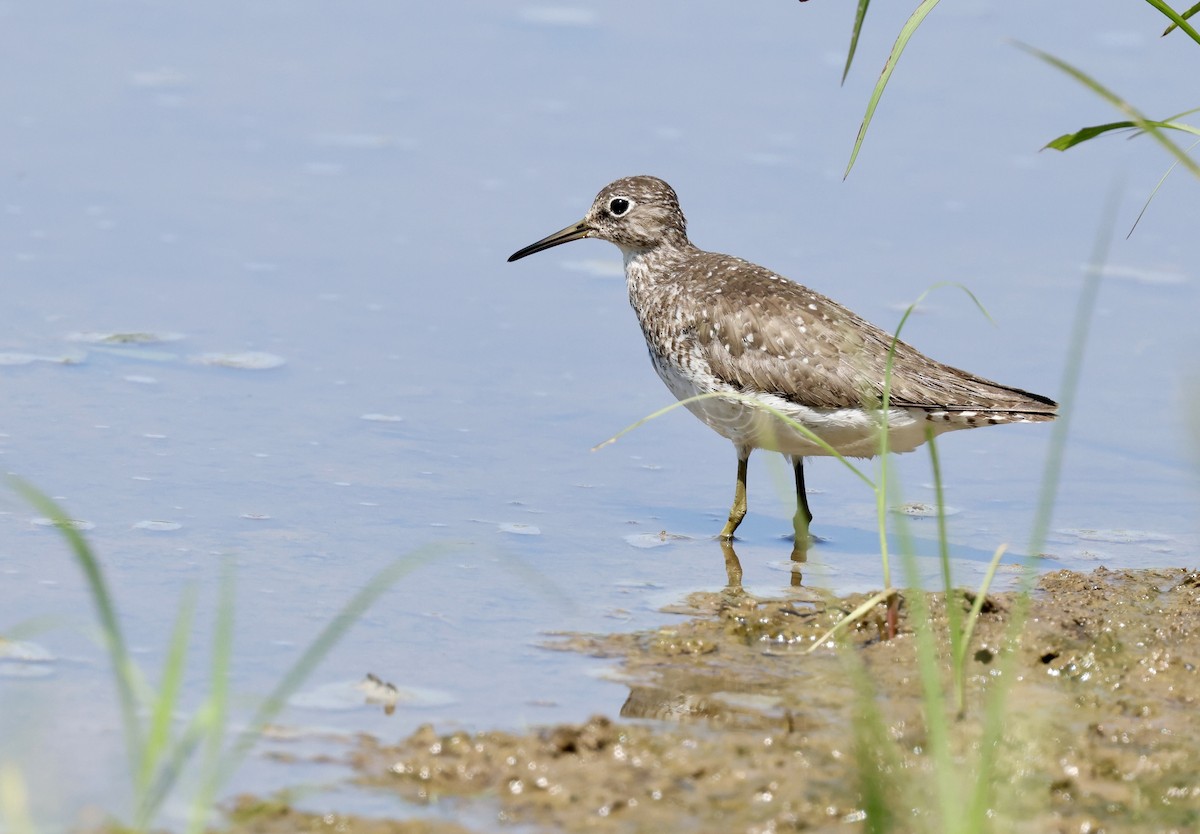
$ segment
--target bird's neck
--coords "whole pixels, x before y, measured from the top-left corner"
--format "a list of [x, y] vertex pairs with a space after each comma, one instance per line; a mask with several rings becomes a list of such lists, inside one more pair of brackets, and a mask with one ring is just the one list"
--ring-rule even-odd
[[632, 290], [635, 283], [654, 283], [664, 280], [671, 274], [673, 266], [684, 261], [690, 255], [698, 250], [687, 240], [680, 243], [664, 242], [652, 247], [643, 248], [621, 247], [626, 276]]
[[662, 322], [674, 321], [674, 314], [670, 312], [670, 307], [678, 301], [680, 293], [685, 291], [678, 279], [681, 267], [685, 264], [689, 255], [699, 250], [687, 242], [684, 247], [676, 245], [661, 245], [644, 249], [622, 248], [629, 301], [637, 315], [648, 340], [657, 345], [656, 329]]

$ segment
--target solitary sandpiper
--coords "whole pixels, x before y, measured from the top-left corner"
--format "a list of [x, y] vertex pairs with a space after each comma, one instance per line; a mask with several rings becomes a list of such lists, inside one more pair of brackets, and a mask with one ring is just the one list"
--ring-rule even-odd
[[[577, 239], [597, 238], [611, 242], [622, 250], [630, 302], [641, 325], [656, 372], [680, 401], [706, 394], [729, 394], [686, 401], [686, 408], [735, 445], [738, 460], [735, 498], [720, 538], [730, 540], [746, 513], [746, 475], [750, 451], [759, 448], [784, 453], [794, 466], [797, 509], [794, 520], [797, 546], [806, 541], [811, 517], [804, 482], [803, 457], [830, 454], [828, 450], [775, 415], [780, 412], [809, 430], [844, 457], [870, 457], [879, 453], [887, 363], [893, 337], [829, 298], [743, 259], [699, 249], [690, 242], [676, 193], [667, 183], [650, 175], [619, 179], [601, 190], [583, 219], [512, 254], [510, 261]], [[886, 420], [889, 451], [910, 452], [936, 433], [1004, 423], [1053, 421], [1058, 407], [1052, 399], [997, 383], [938, 362], [897, 339], [893, 356]]]

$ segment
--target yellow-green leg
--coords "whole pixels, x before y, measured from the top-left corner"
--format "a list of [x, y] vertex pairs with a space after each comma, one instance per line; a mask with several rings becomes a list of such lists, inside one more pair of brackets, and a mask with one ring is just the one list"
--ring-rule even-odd
[[731, 540], [735, 531], [745, 517], [747, 511], [746, 484], [748, 461], [750, 450], [738, 448], [738, 457], [737, 480], [734, 500], [730, 511], [728, 520], [721, 532], [719, 537], [724, 540]]

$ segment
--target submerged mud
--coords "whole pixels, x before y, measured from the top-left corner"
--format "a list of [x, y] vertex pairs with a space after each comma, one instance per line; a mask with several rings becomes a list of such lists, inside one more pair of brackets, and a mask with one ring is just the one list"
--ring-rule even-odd
[[[609, 658], [631, 690], [619, 716], [525, 732], [440, 733], [427, 726], [397, 744], [363, 738], [349, 757], [361, 782], [454, 816], [457, 809], [529, 830], [621, 832], [882, 830], [943, 831], [966, 814], [982, 781], [980, 818], [997, 831], [1192, 831], [1200, 827], [1200, 718], [1197, 712], [1197, 665], [1200, 661], [1200, 574], [1183, 570], [1099, 571], [1086, 575], [1064, 571], [1043, 576], [1026, 609], [1011, 593], [987, 598], [965, 659], [965, 716], [957, 715], [948, 663], [947, 614], [965, 615], [974, 599], [968, 594], [940, 595], [900, 600], [897, 636], [889, 640], [883, 605], [835, 642], [821, 636], [866, 596], [838, 598], [805, 589], [786, 599], [761, 601], [736, 588], [691, 596], [678, 610], [687, 617], [662, 628], [633, 634], [564, 636], [553, 647]], [[943, 746], [919, 672], [916, 622], [926, 598], [944, 703]], [[1027, 618], [1014, 651], [1004, 651], [1009, 626], [1018, 615]], [[1001, 728], [997, 746], [981, 745], [989, 715]], [[337, 830], [406, 830], [343, 824]], [[463, 830], [426, 821], [431, 832]]]

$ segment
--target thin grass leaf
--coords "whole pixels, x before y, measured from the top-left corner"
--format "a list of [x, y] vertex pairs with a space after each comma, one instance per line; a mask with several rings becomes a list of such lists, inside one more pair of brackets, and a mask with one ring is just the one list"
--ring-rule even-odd
[[[1198, 11], [1200, 11], [1200, 3], [1198, 3], [1180, 15], [1184, 20], [1189, 19]], [[1166, 28], [1162, 34], [1164, 37], [1167, 35], [1177, 27], [1176, 23], [1172, 23]]]
[[969, 803], [971, 818], [980, 819], [985, 817], [992, 800], [996, 756], [1002, 737], [1007, 696], [1014, 677], [1014, 664], [1020, 635], [1027, 617], [1034, 574], [1033, 561], [1041, 551], [1049, 530], [1060, 483], [1066, 443], [1091, 324], [1094, 317], [1104, 266], [1107, 262], [1122, 188], [1114, 184], [1107, 200], [1071, 328], [1060, 393], [1061, 415], [1053, 427], [1039, 494], [1038, 505], [1018, 594], [1013, 606], [1005, 639], [1006, 650], [998, 666], [999, 674], [987, 700], [980, 744], [978, 774]]
[[870, 0], [858, 0], [855, 19], [852, 30], [852, 34], [841, 82], [844, 86], [845, 81], [848, 76], [855, 53], [867, 10]]
[[964, 625], [964, 632], [968, 644], [986, 599], [987, 593], [993, 581], [1001, 559], [1008, 548], [1008, 544], [1001, 544], [995, 551], [986, 571], [973, 604]]
[[[1121, 130], [1132, 130], [1141, 133], [1140, 124], [1134, 121], [1124, 120], [1104, 124], [1085, 127], [1073, 132], [1061, 135], [1052, 140], [1043, 146], [1042, 150], [1051, 150], [1064, 151], [1109, 132]], [[1196, 129], [1184, 124], [1173, 124], [1169, 122], [1150, 120], [1144, 124], [1166, 129], [1178, 129], [1196, 133]]]
[[594, 452], [614, 443], [622, 437], [645, 424], [687, 404], [711, 398], [718, 398], [735, 400], [753, 404], [776, 417], [791, 428], [801, 433], [809, 440], [822, 448], [826, 454], [837, 459], [848, 469], [874, 490], [875, 484], [863, 472], [812, 430], [791, 418], [781, 411], [761, 403], [754, 396], [733, 392], [710, 392], [689, 397], [662, 408], [642, 418], [591, 448]]
[[177, 785], [182, 774], [203, 740], [209, 737], [211, 722], [204, 708], [196, 712], [163, 759], [154, 779], [138, 799], [139, 807], [135, 831], [147, 828]]
[[1200, 178], [1200, 165], [1166, 135], [1165, 132], [1132, 105], [1080, 70], [1062, 60], [1019, 41], [1014, 43], [1021, 49], [1066, 73], [1126, 114], [1136, 127], [1148, 133], [1171, 153], [1185, 167], [1196, 176]]
[[1135, 129], [1140, 133], [1146, 132], [1144, 125], [1164, 129], [1178, 130], [1200, 136], [1200, 128], [1183, 123], [1168, 120], [1164, 121], [1149, 120], [1143, 123], [1131, 121], [1122, 121], [1087, 127], [1072, 133], [1065, 134], [1046, 144], [1043, 148], [1063, 151], [1108, 132], [1126, 129]]
[[591, 447], [590, 451], [595, 452], [613, 444], [622, 437], [651, 421], [665, 415], [688, 402], [709, 398], [718, 395], [714, 394], [702, 394], [685, 400], [681, 400], [660, 409], [636, 421], [615, 434]]
[[1000, 560], [1007, 549], [1008, 544], [1001, 544], [995, 551], [989, 564], [962, 629], [962, 636], [958, 644], [955, 657], [955, 698], [958, 718], [964, 718], [966, 710], [966, 686], [967, 654], [978, 618], [982, 610], [988, 590], [993, 582]]
[[1136, 123], [1126, 120], [1085, 127], [1073, 132], [1064, 134], [1052, 140], [1044, 145], [1042, 150], [1056, 150], [1061, 152], [1111, 131], [1130, 129], [1136, 129]]
[[918, 27], [937, 4], [939, 0], [923, 0], [901, 29], [868, 102], [867, 110], [858, 132], [849, 161], [843, 176], [847, 177], [855, 162], [860, 150], [868, 128], [886, 86], [904, 49]]
[[204, 830], [223, 782], [231, 773], [223, 768], [223, 755], [228, 723], [229, 685], [236, 617], [235, 608], [236, 597], [233, 563], [227, 558], [222, 565], [218, 594], [210, 672], [210, 692], [205, 704], [199, 713], [202, 739], [205, 743], [204, 763], [200, 786], [193, 797], [188, 829], [193, 834]]
[[[875, 490], [877, 531], [880, 543], [880, 552], [883, 583], [888, 588], [892, 587], [889, 548], [887, 536], [887, 499], [889, 488], [889, 434], [888, 427], [890, 412], [890, 399], [894, 353], [898, 336], [893, 336], [885, 366], [883, 393], [881, 400], [879, 435], [879, 467], [876, 481], [877, 485]], [[889, 638], [892, 636], [889, 624]]]
[[[954, 587], [952, 578], [945, 508], [944, 489], [939, 456], [932, 426], [927, 426], [926, 431], [935, 491], [939, 548], [939, 560], [942, 574], [948, 634], [950, 645], [953, 671], [956, 682], [961, 677], [960, 672], [963, 667], [962, 659], [965, 654], [966, 637], [963, 632], [961, 620], [961, 613], [954, 601]], [[955, 692], [960, 697], [956, 700], [961, 701], [961, 692]]]
[[72, 526], [71, 519], [59, 504], [25, 480], [9, 474], [7, 483], [25, 500], [44, 515], [54, 521], [59, 533], [67, 542], [77, 563], [82, 570], [100, 623], [102, 637], [112, 665], [120, 702], [126, 745], [133, 773], [138, 771], [138, 760], [142, 746], [142, 735], [137, 713], [139, 678], [125, 643], [111, 595], [98, 560], [79, 532]]
[[1008, 544], [1001, 544], [995, 551], [986, 571], [964, 625], [964, 646], [968, 646], [985, 601], [987, 593], [993, 581], [1001, 559], [1008, 548]]
[[1171, 122], [1175, 122], [1187, 116], [1200, 112], [1200, 107], [1196, 107], [1181, 112], [1168, 117], [1165, 121]]
[[[1181, 15], [1162, 0], [1145, 0], [1172, 21], [1173, 25], [1186, 33], [1196, 42], [1200, 44], [1200, 34], [1188, 23], [1186, 18], [1196, 11], [1197, 6], [1190, 9], [1187, 14]], [[1165, 35], [1171, 31], [1170, 26], [1163, 34]]]
[[0, 763], [0, 824], [0, 828], [10, 834], [36, 834], [29, 807], [28, 791], [22, 773], [13, 763]]
[[907, 777], [905, 767], [897, 745], [890, 735], [886, 720], [877, 703], [877, 694], [871, 678], [858, 655], [844, 646], [841, 655], [848, 675], [854, 684], [856, 705], [853, 727], [859, 784], [861, 796], [860, 804], [868, 834], [882, 834], [898, 829], [894, 796], [911, 797], [911, 779]]
[[955, 776], [957, 769], [952, 759], [950, 747], [950, 729], [927, 596], [921, 585], [917, 562], [911, 548], [903, 548], [903, 561], [910, 590], [906, 598], [913, 627], [927, 738], [927, 747], [932, 759], [942, 824], [936, 828], [941, 831], [966, 831], [960, 824], [961, 794]]
[[1114, 188], [1106, 206], [1101, 235], [1096, 242], [1086, 274], [1068, 340], [1068, 349], [1060, 391], [1060, 417], [1054, 422], [1049, 450], [1038, 500], [1038, 512], [1035, 518], [1028, 552], [1031, 560], [1041, 550], [1047, 537], [1052, 519], [1052, 513], [1060, 484], [1067, 437], [1074, 414], [1074, 408], [1092, 322], [1094, 318], [1105, 263], [1106, 265], [1118, 202], [1119, 186]]
[[65, 619], [59, 615], [38, 615], [18, 622], [7, 628], [4, 634], [0, 636], [0, 642], [6, 639], [11, 641], [26, 640], [62, 627]]
[[881, 401], [881, 417], [879, 452], [881, 463], [876, 494], [876, 511], [885, 586], [891, 587], [888, 548], [886, 535], [887, 521], [887, 495], [888, 491], [887, 474], [888, 434], [887, 430], [892, 376], [895, 354], [903, 330], [911, 316], [921, 302], [933, 291], [947, 286], [956, 287], [966, 294], [990, 323], [994, 321], [986, 309], [970, 289], [958, 282], [936, 282], [927, 288], [905, 309], [889, 344], [884, 377], [883, 395]]
[[854, 609], [854, 610], [839, 621], [803, 652], [803, 654], [810, 654], [842, 631], [846, 627], [862, 619], [877, 605], [888, 600], [897, 593], [895, 589], [889, 588], [876, 593]]
[[[1126, 236], [1127, 241], [1129, 239], [1140, 222], [1145, 213], [1148, 209], [1150, 204], [1169, 176], [1179, 164], [1177, 159], [1171, 164], [1152, 190]], [[1187, 151], [1190, 152], [1198, 145], [1200, 145], [1200, 140], [1199, 140], [1188, 147]]]
[[[944, 590], [947, 595], [951, 594], [953, 589], [950, 566], [950, 559], [944, 496], [944, 489], [936, 440], [931, 426], [926, 426], [926, 441], [930, 456], [935, 492], [935, 501], [937, 509], [937, 520], [939, 547], [939, 559], [942, 569]], [[956, 615], [948, 615], [952, 628], [953, 636]]]
[[147, 734], [141, 757], [141, 765], [135, 783], [137, 795], [142, 795], [146, 793], [161, 765], [163, 755], [170, 745], [172, 724], [179, 701], [196, 603], [196, 588], [193, 584], [184, 590], [169, 643], [159, 690], [153, 701]]

